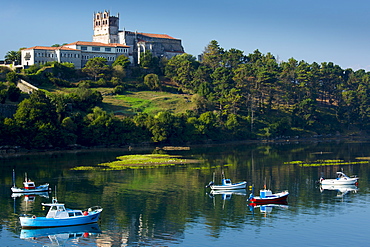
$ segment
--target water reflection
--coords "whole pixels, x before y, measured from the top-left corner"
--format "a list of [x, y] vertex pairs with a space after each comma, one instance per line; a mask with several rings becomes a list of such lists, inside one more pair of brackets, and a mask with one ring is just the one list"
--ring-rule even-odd
[[272, 213], [273, 209], [273, 208], [277, 208], [288, 209], [289, 207], [287, 202], [286, 201], [284, 202], [277, 203], [261, 204], [251, 203], [249, 204], [250, 210], [253, 214], [254, 215], [256, 207], [257, 208], [258, 208], [261, 214], [262, 214], [266, 217], [267, 215]]
[[211, 190], [209, 193], [209, 195], [212, 199], [213, 198], [217, 195], [221, 195], [222, 200], [230, 200], [232, 196], [233, 195], [246, 196], [247, 194], [245, 189], [239, 189], [237, 190]]
[[[126, 154], [120, 151], [111, 155], [107, 152], [95, 152], [88, 155], [77, 153], [73, 155], [61, 154], [51, 156], [29, 157], [6, 161], [0, 159], [0, 183], [3, 193], [0, 199], [2, 227], [2, 232], [0, 240], [7, 239], [5, 246], [27, 245], [27, 241], [37, 241], [42, 244], [51, 243], [49, 236], [22, 239], [18, 237], [20, 232], [18, 216], [12, 213], [12, 200], [9, 188], [12, 184], [11, 173], [13, 166], [21, 172], [26, 171], [33, 177], [47, 178], [50, 183], [58, 187], [58, 199], [71, 202], [71, 208], [84, 208], [91, 205], [101, 205], [106, 209], [102, 214], [99, 225], [103, 232], [98, 237], [85, 238], [81, 237], [71, 241], [85, 241], [86, 246], [97, 246], [98, 242], [111, 246], [169, 246], [179, 244], [186, 246], [199, 246], [228, 245], [231, 238], [234, 245], [243, 245], [256, 239], [264, 246], [283, 246], [273, 242], [281, 236], [288, 239], [292, 245], [309, 246], [313, 243], [304, 242], [308, 236], [323, 235], [322, 230], [329, 229], [322, 245], [330, 246], [334, 239], [330, 237], [333, 232], [342, 234], [345, 228], [336, 216], [338, 212], [357, 223], [360, 227], [355, 240], [358, 246], [363, 246], [366, 241], [366, 227], [370, 218], [368, 211], [370, 171], [370, 164], [311, 166], [305, 166], [290, 161], [342, 160], [351, 162], [359, 157], [369, 157], [370, 146], [362, 144], [326, 145], [318, 143], [310, 145], [261, 145], [249, 146], [245, 145], [213, 147], [177, 153], [173, 151], [168, 153], [188, 156], [203, 162], [196, 164], [156, 168], [116, 170], [73, 170], [77, 165], [95, 166], [99, 163], [113, 161], [115, 157]], [[282, 204], [249, 206], [248, 200], [249, 190], [225, 191], [210, 191], [203, 188], [215, 171], [223, 170], [237, 181], [245, 180], [259, 188], [263, 187], [266, 176], [270, 181], [269, 186], [273, 191], [290, 190], [289, 205]], [[323, 188], [322, 193], [315, 183], [320, 174], [332, 174], [343, 167], [351, 173], [361, 175], [361, 191], [356, 188]], [[33, 203], [24, 197], [15, 198], [14, 208], [16, 213], [42, 214], [41, 202], [45, 201], [44, 197], [36, 196]], [[343, 203], [338, 203], [335, 194], [339, 192], [346, 195]], [[321, 218], [319, 228], [317, 219], [318, 211]], [[263, 216], [271, 216], [267, 222]], [[268, 232], [265, 234], [251, 234], [258, 232]], [[355, 197], [348, 195], [358, 192]], [[268, 227], [274, 227], [272, 232]], [[20, 241], [15, 244], [14, 239]]]
[[83, 238], [85, 239], [95, 235], [102, 233], [97, 223], [94, 224], [82, 225], [78, 226], [62, 227], [50, 228], [28, 229], [22, 229], [20, 235], [20, 239], [24, 239], [30, 241], [34, 243], [40, 244], [48, 246], [63, 246], [69, 242], [80, 242]]
[[12, 193], [11, 197], [14, 199], [17, 198], [22, 198], [20, 197], [24, 196], [24, 201], [33, 202], [34, 202], [36, 197], [38, 196], [46, 198], [49, 198], [49, 192], [36, 192], [32, 193]]
[[359, 189], [356, 185], [321, 185], [320, 188], [320, 192], [322, 193], [326, 190], [333, 191], [337, 191], [337, 197], [342, 197], [345, 195], [349, 193], [357, 193]]

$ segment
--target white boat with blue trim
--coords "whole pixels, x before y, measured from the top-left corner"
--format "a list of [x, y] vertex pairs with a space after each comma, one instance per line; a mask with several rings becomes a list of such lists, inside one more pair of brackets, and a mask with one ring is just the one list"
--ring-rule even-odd
[[46, 216], [44, 217], [38, 217], [34, 215], [22, 215], [19, 217], [22, 228], [37, 228], [54, 227], [67, 226], [88, 224], [97, 222], [101, 213], [103, 209], [99, 206], [91, 207], [84, 211], [80, 210], [66, 209], [64, 203], [59, 203], [54, 197], [51, 203], [42, 203], [43, 206], [49, 206], [50, 208]]
[[224, 174], [222, 174], [221, 185], [215, 185], [214, 182], [214, 178], [206, 187], [206, 188], [210, 187], [213, 190], [230, 190], [241, 189], [245, 189], [247, 185], [247, 182], [245, 181], [237, 183], [232, 183], [231, 179], [226, 179], [224, 176]]

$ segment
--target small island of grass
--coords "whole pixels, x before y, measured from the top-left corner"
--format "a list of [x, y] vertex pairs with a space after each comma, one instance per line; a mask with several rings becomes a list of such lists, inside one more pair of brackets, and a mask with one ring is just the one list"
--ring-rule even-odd
[[136, 169], [149, 168], [153, 168], [167, 166], [172, 166], [180, 164], [195, 163], [199, 163], [199, 161], [192, 159], [182, 158], [182, 156], [177, 156], [165, 154], [144, 154], [142, 155], [126, 155], [117, 157], [116, 161], [98, 164], [97, 166], [81, 166], [73, 168], [73, 170], [102, 170], [100, 169], [109, 170]]

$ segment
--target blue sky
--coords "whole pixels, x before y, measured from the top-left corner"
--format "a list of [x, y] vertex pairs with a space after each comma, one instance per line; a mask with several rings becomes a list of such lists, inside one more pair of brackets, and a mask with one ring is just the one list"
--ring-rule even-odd
[[295, 0], [231, 0], [227, 1], [213, 0], [189, 0], [185, 1], [153, 0], [130, 1], [124, 0], [95, 1], [79, 0], [51, 1], [39, 0], [29, 1], [20, 0], [16, 1], [2, 1], [0, 11], [0, 60], [9, 51], [38, 45], [47, 46], [78, 41], [92, 41], [93, 30], [92, 25], [93, 12], [108, 10], [114, 15], [120, 14], [120, 29], [151, 33], [167, 34], [175, 38], [181, 39], [186, 52], [195, 56], [202, 53], [211, 40], [216, 40], [222, 48], [227, 49], [236, 48], [248, 54], [257, 49], [265, 54], [270, 52], [281, 61], [286, 61], [292, 57], [299, 61], [303, 60], [309, 63], [316, 62], [331, 62], [345, 68], [370, 70], [370, 1], [360, 0], [345, 1], [341, 0], [313, 0], [309, 1]]

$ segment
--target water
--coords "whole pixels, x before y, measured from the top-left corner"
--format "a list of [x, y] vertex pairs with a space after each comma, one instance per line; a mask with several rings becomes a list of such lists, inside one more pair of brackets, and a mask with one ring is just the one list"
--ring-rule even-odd
[[[82, 165], [89, 166], [110, 161], [121, 155], [139, 153], [150, 153], [154, 150], [139, 151], [117, 150], [96, 150], [92, 152], [58, 152], [35, 155], [7, 157], [0, 158], [0, 225], [0, 236], [1, 246], [210, 246], [254, 245], [267, 246], [346, 246], [350, 243], [355, 246], [367, 246], [368, 224], [370, 217], [369, 195], [370, 167], [368, 163], [330, 166], [311, 166], [305, 167], [287, 162], [295, 161], [314, 162], [341, 160], [345, 162], [368, 161], [370, 143], [309, 143], [311, 144], [226, 145], [199, 147], [183, 151], [167, 151], [171, 154], [182, 155], [188, 159], [197, 159], [200, 163], [154, 168], [142, 169], [83, 171], [70, 169]], [[83, 209], [90, 206], [99, 205], [105, 208], [97, 225], [25, 231], [21, 230], [17, 216], [23, 212], [42, 216], [47, 212], [41, 207], [41, 202], [50, 202], [54, 192], [47, 198], [39, 196], [32, 198], [21, 197], [12, 199], [10, 189], [12, 182], [12, 168], [16, 171], [17, 185], [21, 186], [25, 171], [29, 178], [33, 178], [37, 184], [48, 182], [53, 189], [57, 187], [57, 196], [60, 202], [66, 202], [66, 207]], [[250, 207], [247, 199], [250, 191], [239, 191], [233, 195], [212, 194], [204, 187], [212, 178], [214, 171], [218, 182], [222, 171], [235, 182], [246, 180], [250, 185], [254, 184], [257, 191], [265, 184], [274, 191], [289, 190], [290, 194], [287, 205], [275, 205], [271, 207]], [[352, 190], [345, 194], [334, 190], [321, 191], [316, 182], [320, 176], [332, 177], [341, 168], [349, 175], [357, 174], [360, 178], [358, 190]]]

